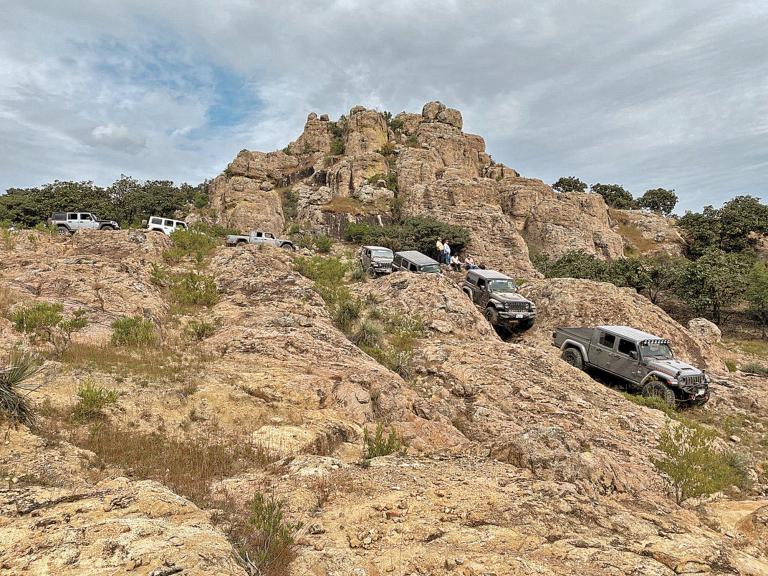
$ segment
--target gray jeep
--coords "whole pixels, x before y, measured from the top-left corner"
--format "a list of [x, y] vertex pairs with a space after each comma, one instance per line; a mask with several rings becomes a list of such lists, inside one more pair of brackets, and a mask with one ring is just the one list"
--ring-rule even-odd
[[627, 326], [599, 326], [595, 328], [557, 328], [553, 334], [553, 344], [561, 350], [561, 358], [578, 369], [592, 368], [620, 378], [626, 382], [629, 391], [640, 392], [646, 397], [655, 396], [663, 399], [670, 407], [680, 403], [699, 405], [706, 403], [709, 398], [709, 376], [693, 366], [675, 359], [668, 340]]
[[511, 278], [497, 271], [481, 269], [470, 269], [462, 285], [462, 289], [472, 300], [475, 305], [482, 310], [486, 318], [493, 326], [508, 329], [516, 328], [527, 329], [534, 325], [536, 314], [536, 308], [535, 304], [518, 293], [517, 287]]
[[360, 250], [359, 257], [362, 269], [371, 277], [375, 278], [381, 275], [390, 274], [393, 270], [394, 252], [390, 249], [385, 247], [375, 246], [363, 246]]
[[58, 233], [65, 236], [70, 235], [79, 230], [86, 229], [109, 230], [118, 230], [119, 226], [117, 222], [109, 220], [100, 220], [94, 214], [85, 212], [58, 212], [53, 214], [49, 222], [51, 225], [56, 226]]

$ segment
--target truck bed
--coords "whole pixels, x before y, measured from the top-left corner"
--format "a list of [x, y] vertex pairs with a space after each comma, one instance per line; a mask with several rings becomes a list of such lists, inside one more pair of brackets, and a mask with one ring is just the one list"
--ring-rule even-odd
[[592, 328], [563, 327], [565, 328], [556, 328], [556, 329], [553, 335], [553, 344], [559, 348], [566, 339], [573, 339], [583, 344], [588, 345], [591, 340], [593, 332]]

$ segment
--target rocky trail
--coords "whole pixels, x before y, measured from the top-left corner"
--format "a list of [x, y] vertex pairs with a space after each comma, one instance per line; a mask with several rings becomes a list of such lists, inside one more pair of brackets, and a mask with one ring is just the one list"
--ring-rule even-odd
[[[67, 239], [35, 231], [18, 232], [0, 248], [0, 352], [3, 358], [17, 348], [35, 350], [46, 360], [29, 385], [39, 388], [28, 396], [37, 419], [33, 426], [4, 422], [0, 458], [0, 572], [17, 575], [219, 575], [318, 576], [451, 575], [584, 575], [768, 574], [768, 378], [727, 372], [728, 349], [681, 325], [643, 297], [611, 285], [581, 280], [540, 278], [531, 264], [531, 252], [554, 256], [574, 249], [619, 258], [627, 244], [672, 252], [679, 241], [663, 222], [636, 223], [645, 216], [611, 214], [596, 195], [563, 195], [490, 159], [481, 137], [463, 133], [460, 113], [432, 102], [419, 114], [401, 114], [392, 119], [358, 106], [339, 124], [312, 113], [301, 136], [283, 152], [242, 152], [212, 184], [212, 209], [194, 217], [244, 229], [261, 226], [280, 232], [286, 225], [285, 189], [295, 192], [299, 221], [323, 233], [375, 215], [387, 217], [396, 197], [407, 214], [435, 215], [471, 227], [470, 250], [491, 265], [522, 279], [524, 295], [537, 303], [540, 316], [532, 329], [504, 342], [450, 276], [397, 273], [371, 281], [342, 274], [332, 301], [325, 286], [299, 273], [309, 257], [333, 266], [333, 257], [254, 246], [212, 247], [198, 258], [193, 253], [172, 256], [173, 242], [160, 233], [82, 231]], [[668, 337], [681, 357], [708, 368], [715, 377], [711, 402], [675, 417], [711, 427], [720, 446], [742, 454], [751, 483], [677, 505], [655, 461], [668, 418], [662, 411], [646, 407], [563, 362], [549, 340], [556, 325], [590, 326], [605, 323], [628, 324]], [[18, 324], [16, 313], [36, 303], [58, 304], [65, 319], [81, 313], [87, 322], [61, 344]], [[287, 527], [295, 542], [259, 565], [267, 515]], [[143, 346], [130, 347], [115, 340], [115, 322], [131, 317], [153, 335]], [[378, 429], [398, 442], [386, 455], [372, 455], [367, 441]], [[392, 171], [397, 178], [397, 193], [378, 181]], [[102, 400], [89, 412], [83, 410], [88, 391]], [[342, 262], [353, 247], [336, 244]], [[338, 197], [355, 210], [338, 212]]]

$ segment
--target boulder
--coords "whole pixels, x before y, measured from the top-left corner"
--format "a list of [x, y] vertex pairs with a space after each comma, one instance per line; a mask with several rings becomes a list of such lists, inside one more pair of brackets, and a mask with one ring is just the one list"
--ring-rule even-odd
[[695, 335], [703, 341], [712, 345], [719, 344], [722, 339], [722, 333], [719, 327], [712, 322], [704, 318], [693, 318], [688, 323], [688, 329]]

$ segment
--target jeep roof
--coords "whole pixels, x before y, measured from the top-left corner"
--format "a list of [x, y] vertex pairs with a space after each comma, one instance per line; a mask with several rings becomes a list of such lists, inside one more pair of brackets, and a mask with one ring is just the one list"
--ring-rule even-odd
[[426, 265], [438, 263], [436, 261], [418, 251], [411, 250], [409, 251], [404, 251], [396, 252], [395, 255], [399, 256], [417, 265]]
[[389, 248], [383, 247], [381, 246], [367, 245], [362, 247], [365, 249], [372, 250], [380, 250], [393, 251]]
[[472, 269], [467, 272], [467, 276], [476, 276], [487, 280], [496, 279], [512, 280], [511, 278], [497, 271], [485, 269], [475, 268], [477, 269]]
[[602, 326], [597, 326], [597, 328], [628, 340], [639, 342], [648, 341], [669, 342], [669, 340], [631, 327], [625, 326], [620, 326], [604, 325]]

